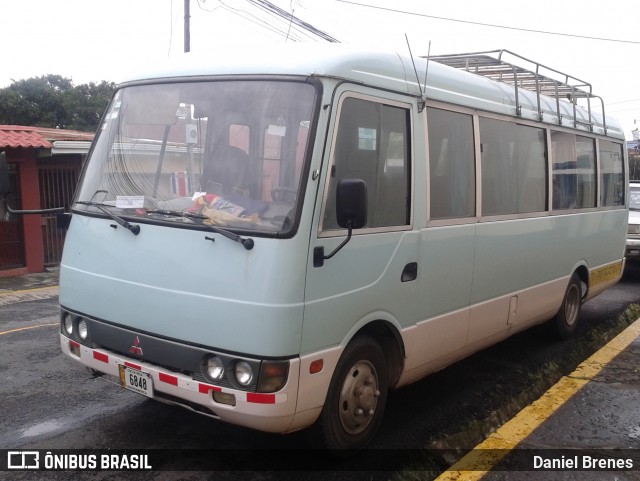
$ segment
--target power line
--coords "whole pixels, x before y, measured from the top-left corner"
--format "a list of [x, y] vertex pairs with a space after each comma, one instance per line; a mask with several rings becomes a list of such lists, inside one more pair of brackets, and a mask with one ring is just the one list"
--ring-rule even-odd
[[256, 25], [272, 32], [282, 37], [285, 34], [283, 30], [275, 24], [271, 24], [253, 13], [247, 11], [234, 8], [225, 5], [225, 9], [237, 15], [245, 20], [250, 22]]
[[[212, 9], [204, 8], [203, 4], [207, 1], [205, 0], [198, 0], [198, 6], [203, 11], [211, 13], [219, 8], [221, 8], [239, 17], [279, 36], [285, 37], [295, 42], [301, 42], [307, 40], [317, 40], [318, 36], [322, 37], [327, 34], [303, 22], [295, 17], [267, 2], [263, 2], [247, 0], [251, 8], [245, 9], [232, 6], [225, 1], [221, 0], [217, 0], [218, 6]], [[257, 9], [262, 15], [249, 11], [252, 9]]]
[[170, 7], [170, 28], [169, 41], [169, 45], [167, 55], [170, 55], [172, 43], [173, 33], [173, 0], [171, 0]]
[[269, 23], [263, 19], [251, 12], [230, 6], [225, 3], [221, 0], [218, 0], [222, 7], [229, 12], [238, 16], [244, 20], [252, 23], [260, 27], [270, 31], [275, 34], [280, 36], [284, 36], [285, 32], [280, 28], [274, 24]]
[[300, 19], [289, 13], [267, 0], [246, 0], [250, 3], [262, 9], [268, 13], [272, 13], [284, 20], [290, 22], [303, 29], [306, 30], [323, 39], [330, 42], [339, 43], [339, 41], [327, 33]]
[[[317, 37], [310, 35], [315, 33], [306, 29], [302, 29], [298, 27], [298, 23], [294, 22], [295, 17], [291, 16], [291, 19], [288, 14], [282, 10], [278, 11], [274, 8], [271, 8], [263, 3], [252, 0], [247, 0], [247, 2], [255, 8], [260, 10], [269, 17], [280, 23], [287, 25], [287, 32], [281, 29], [282, 35], [295, 41], [304, 41], [301, 35], [308, 39], [317, 41]], [[292, 29], [297, 32], [296, 38], [292, 37], [291, 27]]]
[[206, 0], [197, 0], [198, 8], [199, 6], [200, 10], [211, 13], [220, 8], [221, 8], [222, 5], [217, 6], [211, 9], [205, 8], [204, 4], [206, 3]]
[[640, 99], [628, 99], [630, 100], [625, 100], [614, 102], [608, 103], [608, 105], [613, 105], [618, 104], [635, 102], [640, 101]]
[[338, 2], [350, 4], [363, 7], [381, 10], [409, 15], [467, 24], [496, 28], [542, 34], [579, 38], [584, 39], [623, 43], [634, 44], [640, 45], [640, 41], [607, 38], [581, 35], [524, 28], [478, 22], [451, 18], [431, 15], [420, 13], [401, 10], [360, 3], [349, 0], [337, 0]]
[[635, 111], [640, 111], [640, 108], [631, 108], [629, 109], [623, 109], [613, 110], [609, 110], [610, 113], [624, 112]]
[[295, 11], [293, 8], [293, 0], [291, 0], [290, 3], [291, 16], [290, 19], [286, 37], [285, 39], [285, 43], [289, 38], [289, 37], [293, 20], [293, 16]]

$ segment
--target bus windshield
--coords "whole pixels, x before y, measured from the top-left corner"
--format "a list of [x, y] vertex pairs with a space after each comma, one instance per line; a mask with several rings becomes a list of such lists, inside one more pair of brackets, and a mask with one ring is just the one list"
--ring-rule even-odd
[[297, 206], [301, 199], [302, 176], [317, 94], [314, 85], [301, 81], [265, 80], [237, 80], [197, 81], [126, 86], [117, 91], [108, 109], [83, 175], [74, 210], [99, 215], [131, 217], [136, 221], [155, 222], [184, 226], [202, 223], [259, 234], [285, 235], [294, 232]]

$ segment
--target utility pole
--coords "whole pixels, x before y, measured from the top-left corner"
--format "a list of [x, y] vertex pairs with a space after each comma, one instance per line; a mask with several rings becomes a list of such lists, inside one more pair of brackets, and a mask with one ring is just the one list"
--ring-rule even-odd
[[190, 52], [190, 0], [184, 0], [184, 52]]

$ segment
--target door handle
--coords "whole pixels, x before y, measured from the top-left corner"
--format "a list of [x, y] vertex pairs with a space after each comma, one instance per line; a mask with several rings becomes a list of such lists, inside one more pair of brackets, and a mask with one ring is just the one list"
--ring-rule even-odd
[[417, 262], [412, 262], [405, 265], [401, 277], [401, 282], [408, 282], [413, 281], [417, 278], [418, 270], [418, 266]]

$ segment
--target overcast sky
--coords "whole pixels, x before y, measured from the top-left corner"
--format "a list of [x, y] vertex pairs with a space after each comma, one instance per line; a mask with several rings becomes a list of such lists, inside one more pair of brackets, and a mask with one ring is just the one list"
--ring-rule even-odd
[[[414, 55], [426, 55], [430, 40], [432, 55], [506, 49], [591, 83], [595, 94], [603, 97], [608, 113], [619, 118], [629, 140], [633, 129], [640, 126], [640, 3], [636, 0], [539, 0], [532, 2], [504, 0], [271, 0], [278, 6], [345, 43], [407, 52], [405, 33], [409, 38]], [[73, 79], [75, 85], [100, 80], [118, 81], [128, 70], [153, 63], [153, 59], [177, 55], [183, 52], [183, 0], [16, 0], [0, 2], [0, 40], [1, 50], [0, 87], [7, 87], [11, 81], [49, 74], [56, 74]], [[244, 0], [191, 0], [191, 51], [220, 49], [235, 41], [249, 42], [322, 41], [277, 19]]]

